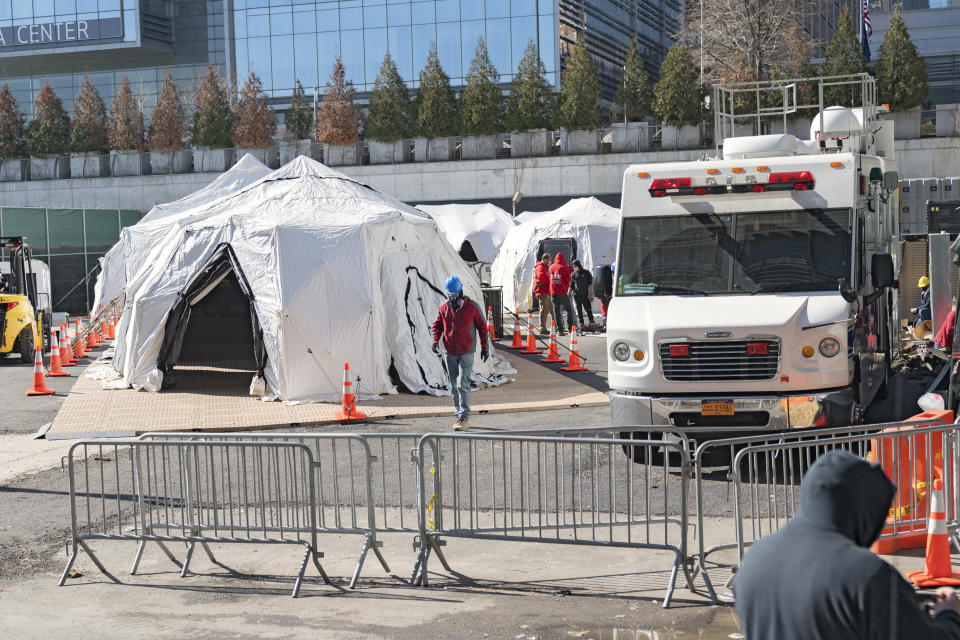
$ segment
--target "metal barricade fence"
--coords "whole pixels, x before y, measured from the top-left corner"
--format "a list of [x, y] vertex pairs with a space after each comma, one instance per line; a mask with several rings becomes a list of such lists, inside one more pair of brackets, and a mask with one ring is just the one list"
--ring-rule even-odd
[[[317, 550], [316, 489], [313, 472], [315, 461], [307, 446], [289, 442], [256, 443], [231, 441], [138, 440], [80, 441], [71, 446], [67, 458], [71, 520], [72, 552], [59, 583], [62, 587], [82, 548], [101, 571], [112, 578], [86, 541], [99, 539], [139, 541], [131, 573], [135, 573], [147, 541], [155, 541], [172, 561], [181, 566], [181, 575], [186, 575], [196, 543], [200, 543], [212, 561], [216, 562], [208, 543], [300, 544], [306, 548], [291, 595], [299, 593], [308, 560], [312, 560], [325, 581], [329, 582], [320, 564], [321, 553]], [[189, 546], [181, 564], [166, 546], [166, 542], [184, 542]]]
[[[151, 432], [140, 436], [140, 441], [163, 441], [169, 439], [207, 442], [232, 441], [251, 443], [267, 443], [290, 442], [306, 446], [311, 450], [315, 460], [313, 478], [316, 488], [316, 526], [319, 533], [355, 534], [364, 535], [364, 540], [350, 584], [351, 589], [356, 585], [368, 551], [372, 550], [385, 571], [389, 572], [390, 568], [380, 550], [382, 543], [378, 538], [378, 532], [386, 530], [377, 523], [378, 507], [384, 504], [384, 496], [391, 492], [382, 490], [386, 483], [384, 470], [392, 448], [380, 446], [380, 457], [371, 452], [370, 437], [352, 433], [285, 433], [281, 432], [259, 433], [197, 433]], [[414, 503], [410, 508], [415, 508], [415, 474], [411, 469], [408, 482]], [[408, 522], [408, 532], [417, 532], [416, 522]], [[409, 448], [406, 452], [407, 467], [413, 468]], [[405, 436], [414, 446], [419, 436]], [[382, 512], [386, 523], [387, 511], [385, 507]], [[380, 436], [382, 445], [387, 436]]]
[[[745, 548], [764, 535], [777, 531], [793, 516], [799, 503], [799, 489], [803, 476], [819, 455], [834, 449], [843, 449], [880, 463], [899, 489], [892, 505], [890, 518], [880, 538], [891, 538], [909, 531], [925, 532], [927, 520], [918, 492], [932, 486], [935, 466], [921, 461], [937, 459], [937, 448], [941, 453], [941, 473], [945, 486], [956, 477], [956, 428], [937, 419], [918, 422], [892, 423], [799, 431], [707, 441], [698, 446], [694, 461], [698, 545], [693, 572], [701, 574], [712, 598], [717, 600], [708, 569], [708, 556], [724, 550], [737, 549], [737, 565], [742, 559]], [[711, 545], [706, 536], [705, 518], [709, 515], [704, 479], [708, 475], [724, 475], [727, 503], [732, 500], [735, 534]], [[956, 540], [958, 496], [954, 490], [948, 500], [947, 519], [952, 536]], [[729, 464], [718, 467], [710, 458], [726, 456]]]
[[[441, 550], [441, 538], [451, 537], [668, 550], [675, 555], [662, 606], [669, 606], [678, 573], [686, 554], [688, 454], [682, 444], [667, 441], [631, 440], [628, 446], [644, 449], [649, 460], [653, 449], [662, 447], [680, 458], [679, 474], [660, 474], [655, 466], [634, 464], [623, 456], [623, 438], [578, 438], [519, 436], [496, 433], [463, 433], [459, 434], [426, 434], [416, 449], [420, 476], [420, 553], [410, 582], [427, 585], [430, 552], [436, 553], [446, 569], [450, 568]], [[676, 496], [678, 516], [671, 516], [671, 495]]]

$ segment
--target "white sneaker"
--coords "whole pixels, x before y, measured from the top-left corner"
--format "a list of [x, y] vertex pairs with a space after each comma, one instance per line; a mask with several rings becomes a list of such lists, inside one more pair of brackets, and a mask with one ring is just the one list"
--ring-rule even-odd
[[464, 431], [468, 429], [468, 423], [467, 419], [458, 418], [454, 425], [453, 429], [456, 431]]

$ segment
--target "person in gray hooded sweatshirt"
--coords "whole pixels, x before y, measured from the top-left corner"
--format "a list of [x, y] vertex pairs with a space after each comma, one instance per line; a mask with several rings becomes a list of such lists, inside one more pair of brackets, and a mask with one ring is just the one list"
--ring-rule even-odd
[[913, 587], [896, 569], [868, 549], [881, 532], [896, 489], [880, 467], [846, 451], [832, 451], [821, 456], [802, 479], [798, 512], [780, 531], [764, 537], [752, 545], [737, 572], [733, 585], [736, 607], [748, 640], [891, 640], [960, 639], [960, 602], [952, 588], [940, 588], [934, 616], [928, 615], [917, 603]]

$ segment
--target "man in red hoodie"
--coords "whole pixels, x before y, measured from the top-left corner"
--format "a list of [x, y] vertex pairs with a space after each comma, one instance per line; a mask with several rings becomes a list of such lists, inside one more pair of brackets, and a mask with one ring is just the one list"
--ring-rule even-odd
[[[569, 288], [573, 270], [567, 265], [564, 253], [557, 253], [553, 264], [549, 269], [550, 290], [555, 321], [560, 335], [566, 335], [567, 329], [572, 327], [574, 320], [574, 314], [569, 295]], [[565, 309], [566, 315], [566, 325], [563, 319]]]
[[550, 282], [548, 270], [551, 257], [549, 253], [544, 253], [541, 257], [540, 261], [536, 263], [534, 270], [533, 295], [537, 298], [539, 306], [539, 330], [541, 335], [548, 335], [547, 320], [548, 316], [554, 315], [550, 286]]
[[481, 347], [481, 360], [485, 362], [489, 356], [487, 323], [482, 311], [478, 305], [463, 294], [463, 288], [460, 279], [455, 276], [447, 278], [444, 288], [448, 300], [439, 307], [438, 317], [433, 325], [433, 353], [440, 355], [439, 343], [442, 337], [445, 354], [444, 359], [448, 373], [457, 420], [453, 429], [459, 431], [467, 429], [470, 410], [471, 381], [475, 351], [474, 328], [478, 334]]

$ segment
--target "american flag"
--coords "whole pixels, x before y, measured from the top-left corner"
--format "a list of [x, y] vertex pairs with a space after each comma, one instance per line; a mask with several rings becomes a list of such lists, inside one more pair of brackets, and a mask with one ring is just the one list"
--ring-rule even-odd
[[872, 28], [868, 6], [868, 0], [863, 0], [862, 4], [863, 24], [864, 31], [868, 37], [872, 37]]

